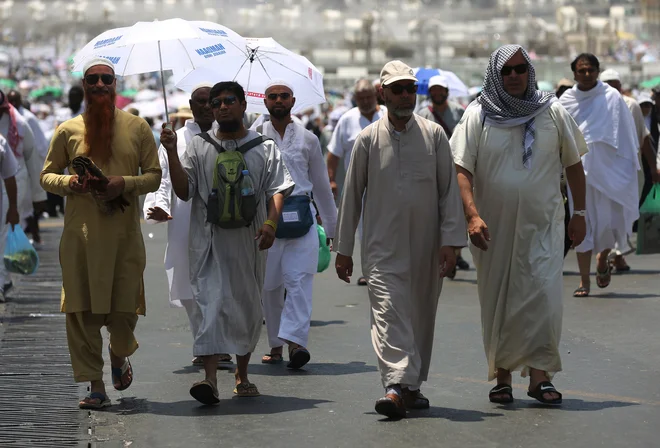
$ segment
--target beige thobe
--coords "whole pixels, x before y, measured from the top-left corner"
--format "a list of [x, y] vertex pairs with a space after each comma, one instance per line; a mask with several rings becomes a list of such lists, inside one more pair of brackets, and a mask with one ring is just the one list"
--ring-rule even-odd
[[467, 242], [467, 233], [456, 175], [447, 138], [440, 126], [414, 114], [403, 132], [397, 134], [386, 116], [364, 129], [355, 142], [341, 200], [338, 225], [338, 253], [352, 257], [356, 231], [362, 210], [362, 199], [364, 194], [364, 236], [362, 240], [362, 270], [367, 279], [371, 310], [371, 328], [372, 342], [378, 358], [382, 382], [385, 387], [397, 384], [417, 388], [427, 379], [433, 343], [435, 317], [442, 281], [440, 276], [439, 251], [441, 246], [464, 247]]
[[480, 215], [488, 227], [491, 238], [487, 252], [470, 246], [477, 272], [478, 292], [481, 307], [482, 333], [488, 364], [488, 381], [495, 379], [497, 367], [512, 371], [521, 370], [526, 377], [529, 367], [548, 372], [550, 378], [562, 369], [558, 347], [562, 328], [563, 253], [564, 247], [564, 209], [560, 186], [561, 169], [580, 162], [580, 155], [587, 152], [587, 146], [577, 125], [560, 103], [554, 103], [535, 118], [536, 135], [532, 148], [531, 169], [525, 169], [522, 160], [523, 126], [508, 128], [482, 127], [480, 109], [469, 108], [452, 135], [451, 146], [455, 162], [474, 176], [475, 204]]

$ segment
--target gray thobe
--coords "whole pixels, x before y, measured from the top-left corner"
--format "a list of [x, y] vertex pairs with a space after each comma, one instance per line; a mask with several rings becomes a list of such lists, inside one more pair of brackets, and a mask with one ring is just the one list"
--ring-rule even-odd
[[[267, 251], [259, 251], [255, 236], [267, 218], [267, 203], [276, 193], [281, 193], [286, 197], [292, 192], [294, 184], [283, 162], [277, 145], [271, 140], [248, 151], [244, 156], [258, 201], [256, 216], [250, 227], [235, 229], [224, 229], [206, 222], [207, 199], [213, 185], [213, 176], [215, 161], [218, 153], [214, 147], [200, 137], [195, 137], [190, 143], [181, 162], [188, 175], [189, 187], [188, 200], [192, 199], [189, 241], [190, 278], [195, 304], [203, 317], [196, 335], [193, 349], [194, 357], [228, 352], [241, 355], [254, 351], [260, 335], [262, 324], [261, 292], [263, 287]], [[234, 142], [238, 147], [259, 136], [255, 131], [249, 131], [247, 136]], [[226, 148], [228, 142], [220, 140], [211, 132], [212, 137]]]
[[439, 262], [440, 246], [464, 247], [467, 243], [467, 232], [455, 170], [447, 137], [440, 126], [414, 114], [402, 132], [396, 132], [386, 116], [364, 129], [355, 142], [341, 200], [338, 225], [338, 253], [352, 257], [356, 230], [362, 209], [362, 199], [364, 194], [364, 236], [362, 240], [362, 270], [367, 278], [371, 309], [371, 328], [372, 342], [378, 357], [383, 386], [398, 384], [416, 388], [427, 379], [432, 349], [436, 311], [442, 284]]

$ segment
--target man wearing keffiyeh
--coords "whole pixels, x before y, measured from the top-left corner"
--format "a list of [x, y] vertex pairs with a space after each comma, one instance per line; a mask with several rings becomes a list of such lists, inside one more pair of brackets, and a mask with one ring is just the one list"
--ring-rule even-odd
[[482, 316], [483, 338], [488, 365], [488, 381], [497, 379], [497, 384], [489, 393], [490, 402], [512, 403], [511, 373], [520, 369], [523, 377], [530, 376], [528, 395], [545, 404], [560, 404], [562, 396], [551, 383], [554, 374], [562, 370], [558, 348], [562, 324], [562, 283], [564, 236], [564, 207], [560, 187], [560, 177], [564, 166], [576, 208], [569, 225], [569, 235], [574, 247], [583, 240], [586, 230], [584, 213], [585, 179], [580, 157], [588, 148], [575, 122], [553, 95], [535, 89], [535, 72], [526, 51], [518, 45], [505, 45], [492, 54], [486, 71], [482, 94], [467, 109], [450, 141], [457, 170], [475, 265]]

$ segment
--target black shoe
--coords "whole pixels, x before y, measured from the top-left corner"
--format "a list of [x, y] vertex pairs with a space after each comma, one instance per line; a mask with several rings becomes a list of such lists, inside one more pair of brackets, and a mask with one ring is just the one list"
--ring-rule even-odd
[[3, 289], [3, 291], [5, 294], [10, 291], [13, 287], [13, 283], [12, 281], [8, 281], [10, 282], [4, 284]]
[[470, 265], [459, 255], [457, 258], [456, 265], [458, 269], [463, 270], [468, 270], [470, 269]]

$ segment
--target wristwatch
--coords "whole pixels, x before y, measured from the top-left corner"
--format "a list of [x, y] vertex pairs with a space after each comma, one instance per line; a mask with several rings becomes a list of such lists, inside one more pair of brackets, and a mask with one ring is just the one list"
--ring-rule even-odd
[[574, 210], [573, 215], [581, 216], [586, 217], [586, 210]]

